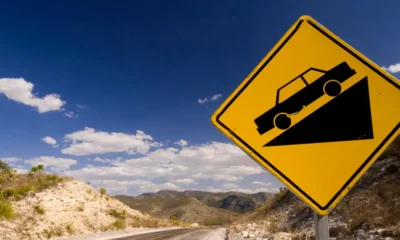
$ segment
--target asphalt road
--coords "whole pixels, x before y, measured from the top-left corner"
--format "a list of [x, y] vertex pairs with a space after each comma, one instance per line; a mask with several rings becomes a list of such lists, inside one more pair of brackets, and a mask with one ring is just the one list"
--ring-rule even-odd
[[173, 230], [169, 230], [157, 232], [147, 233], [144, 234], [127, 237], [119, 238], [115, 240], [207, 240], [208, 238], [216, 229], [175, 229]]

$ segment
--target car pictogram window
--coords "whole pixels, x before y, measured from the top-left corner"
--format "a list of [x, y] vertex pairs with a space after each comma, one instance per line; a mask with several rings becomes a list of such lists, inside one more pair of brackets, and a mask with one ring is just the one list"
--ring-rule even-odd
[[309, 73], [320, 73], [325, 74], [327, 71], [315, 68], [310, 68], [292, 80], [287, 83], [283, 86], [277, 90], [276, 103], [276, 105], [284, 101], [292, 95], [295, 93], [290, 94], [287, 96], [289, 94], [282, 94], [287, 88], [294, 85], [295, 83], [296, 85], [301, 82], [302, 82], [303, 86], [303, 88], [308, 86], [308, 85], [314, 81], [311, 80], [316, 80], [311, 78]]

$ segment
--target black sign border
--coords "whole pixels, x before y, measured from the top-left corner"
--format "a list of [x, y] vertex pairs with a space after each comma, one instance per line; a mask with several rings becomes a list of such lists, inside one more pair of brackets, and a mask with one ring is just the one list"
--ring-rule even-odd
[[[220, 121], [220, 118], [223, 114], [235, 100], [249, 85], [267, 65], [274, 57], [284, 46], [290, 39], [298, 30], [305, 20], [301, 19], [298, 23], [294, 29], [290, 34], [273, 53], [262, 65], [257, 71], [245, 84], [237, 93], [228, 103], [216, 117], [216, 121], [232, 135], [242, 143], [246, 147], [260, 159], [264, 161], [267, 165], [288, 182], [297, 190], [304, 196], [314, 204], [321, 210], [327, 210], [331, 205], [340, 195], [359, 174], [365, 167], [374, 157], [377, 153], [396, 132], [400, 126], [399, 122], [395, 127], [376, 149], [372, 153], [357, 170], [346, 182], [341, 188], [325, 206], [322, 206], [305, 192], [298, 186], [274, 166], [266, 159], [230, 129]], [[311, 21], [307, 20], [308, 23], [313, 27], [350, 54], [358, 60], [365, 64], [367, 66], [398, 89], [400, 90], [400, 86], [394, 82], [394, 81], [383, 74], [377, 69], [357, 54], [331, 36], [321, 28]]]

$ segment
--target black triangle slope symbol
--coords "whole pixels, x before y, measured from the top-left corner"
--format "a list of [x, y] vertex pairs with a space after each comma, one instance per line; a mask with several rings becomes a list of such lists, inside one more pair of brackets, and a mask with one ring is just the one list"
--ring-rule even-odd
[[368, 84], [368, 78], [365, 77], [354, 85], [334, 98], [329, 102], [284, 132], [280, 135], [264, 145], [264, 147], [273, 146], [319, 143], [358, 140], [373, 139], [373, 128], [372, 124], [370, 104]]

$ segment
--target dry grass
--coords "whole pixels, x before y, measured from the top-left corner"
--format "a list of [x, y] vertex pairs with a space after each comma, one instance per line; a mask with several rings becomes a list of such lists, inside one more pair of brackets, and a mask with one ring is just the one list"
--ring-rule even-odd
[[[385, 151], [341, 202], [330, 214], [330, 216], [340, 218], [342, 222], [347, 223], [347, 228], [340, 226], [331, 229], [331, 236], [351, 236], [357, 229], [364, 228], [370, 229], [383, 228], [395, 228], [400, 235], [400, 135]], [[291, 216], [284, 218], [278, 222], [278, 231], [298, 230], [308, 224], [312, 223], [313, 211], [302, 201], [289, 191], [278, 194], [265, 205], [263, 209], [257, 210], [255, 214], [250, 217], [250, 221], [263, 220], [271, 220], [272, 216], [292, 208]]]
[[270, 233], [274, 233], [278, 232], [278, 228], [277, 221], [273, 219], [272, 221], [271, 219], [269, 226], [268, 225], [268, 230]]
[[38, 205], [34, 206], [34, 208], [35, 212], [42, 215], [45, 214], [45, 209], [39, 205]]
[[77, 209], [79, 212], [83, 212], [85, 208], [85, 203], [79, 203], [77, 207]]
[[[9, 201], [19, 200], [31, 193], [39, 192], [50, 187], [54, 186], [63, 181], [67, 180], [69, 178], [61, 178], [54, 174], [45, 174], [40, 171], [32, 172], [28, 174], [17, 174], [16, 171], [10, 168], [7, 163], [0, 160], [0, 218], [5, 219], [9, 219], [15, 217], [14, 210], [13, 212], [12, 206]], [[38, 205], [34, 207], [35, 211], [40, 214], [44, 214], [45, 210]], [[43, 169], [43, 165], [35, 168], [33, 169]]]
[[49, 229], [45, 229], [43, 232], [43, 234], [46, 238], [51, 239], [51, 238], [56, 236], [59, 237], [63, 235], [64, 233], [64, 229], [60, 226], [56, 226], [58, 227], [52, 227]]
[[152, 218], [148, 219], [145, 219], [141, 220], [140, 225], [145, 228], [155, 228], [159, 227], [159, 221], [157, 220], [151, 219]]
[[111, 225], [112, 227], [113, 228], [117, 230], [125, 229], [126, 227], [126, 221], [124, 220], [118, 219]]
[[114, 217], [118, 219], [125, 219], [127, 216], [127, 212], [124, 210], [120, 211], [122, 210], [111, 209], [112, 210], [108, 210], [107, 213], [109, 215]]
[[59, 177], [56, 175], [50, 175], [46, 174], [40, 175], [31, 175], [27, 174], [17, 175], [10, 176], [0, 171], [0, 176], [2, 179], [2, 183], [0, 186], [0, 200], [19, 200], [21, 199], [30, 192], [39, 192], [50, 187], [55, 186], [59, 183], [67, 179]]
[[104, 194], [106, 194], [106, 189], [104, 188], [100, 188], [99, 191], [102, 197]]
[[71, 223], [66, 225], [66, 230], [69, 235], [70, 235], [74, 234], [74, 230]]
[[13, 210], [12, 206], [9, 202], [5, 201], [0, 201], [0, 220], [3, 219], [10, 219], [16, 216]]

